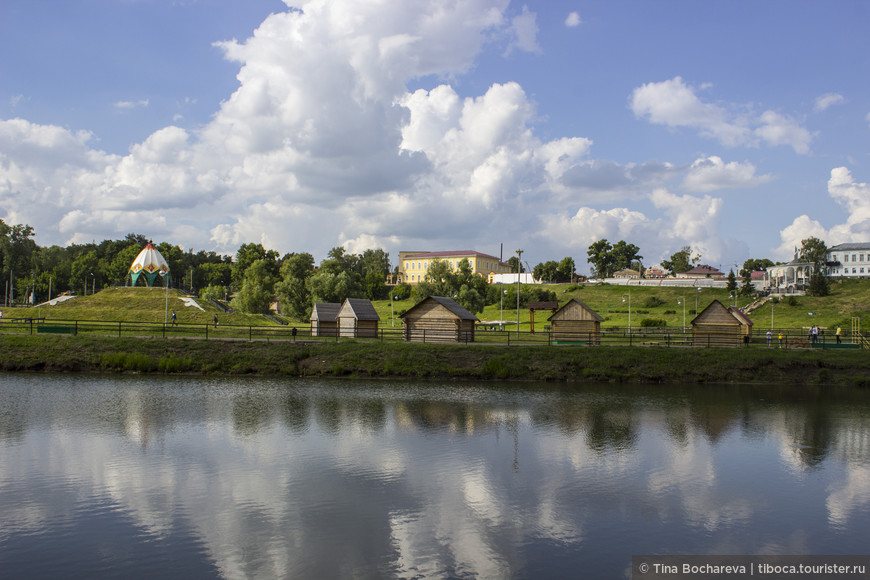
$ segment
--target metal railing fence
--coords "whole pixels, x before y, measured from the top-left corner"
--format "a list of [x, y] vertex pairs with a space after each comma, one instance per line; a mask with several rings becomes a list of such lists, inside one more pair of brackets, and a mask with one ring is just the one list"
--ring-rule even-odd
[[343, 341], [352, 340], [389, 342], [454, 343], [474, 345], [535, 346], [629, 346], [674, 348], [699, 347], [777, 348], [788, 349], [811, 348], [870, 348], [867, 339], [859, 333], [843, 332], [839, 339], [834, 335], [818, 335], [815, 340], [804, 329], [773, 329], [768, 337], [766, 329], [754, 331], [748, 336], [693, 333], [691, 329], [673, 328], [605, 328], [597, 332], [556, 332], [549, 330], [535, 332], [478, 328], [474, 331], [429, 329], [411, 330], [400, 328], [361, 329], [361, 335], [356, 335], [346, 329], [321, 329], [314, 334], [309, 326], [207, 324], [74, 320], [62, 320], [38, 318], [3, 318], [0, 322], [0, 334], [63, 334], [67, 335], [153, 338], [183, 338], [190, 339], [306, 342]]

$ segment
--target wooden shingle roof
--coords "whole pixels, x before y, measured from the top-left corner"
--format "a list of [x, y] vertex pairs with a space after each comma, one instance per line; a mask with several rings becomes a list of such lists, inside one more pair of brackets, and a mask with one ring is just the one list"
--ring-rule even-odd
[[342, 305], [339, 303], [315, 303], [309, 320], [318, 320], [322, 322], [336, 322], [340, 310]]
[[347, 298], [341, 308], [342, 311], [346, 305], [353, 313], [356, 320], [373, 321], [379, 321], [380, 318], [370, 300], [359, 298]]
[[479, 321], [479, 319], [473, 314], [460, 305], [454, 300], [448, 297], [430, 296], [425, 299], [401, 315], [400, 318], [403, 318], [416, 309], [428, 301], [435, 301], [462, 320], [468, 320]]

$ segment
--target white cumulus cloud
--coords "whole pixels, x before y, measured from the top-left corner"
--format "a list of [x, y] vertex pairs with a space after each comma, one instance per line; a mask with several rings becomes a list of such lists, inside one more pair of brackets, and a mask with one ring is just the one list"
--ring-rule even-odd
[[838, 167], [832, 169], [827, 189], [830, 197], [847, 212], [846, 222], [826, 228], [818, 221], [805, 214], [794, 219], [792, 223], [780, 232], [781, 244], [775, 251], [778, 258], [783, 259], [792, 255], [795, 247], [800, 248], [802, 240], [812, 236], [822, 239], [829, 246], [850, 242], [866, 242], [870, 237], [870, 184], [863, 182], [856, 182], [847, 167]]
[[576, 27], [583, 23], [578, 12], [575, 11], [568, 14], [564, 22], [565, 26], [570, 27]]
[[756, 146], [761, 142], [774, 146], [784, 145], [792, 147], [799, 154], [809, 154], [812, 134], [791, 117], [769, 110], [759, 115], [754, 115], [733, 104], [727, 106], [703, 101], [696, 93], [696, 89], [688, 85], [679, 76], [666, 81], [647, 83], [633, 90], [629, 106], [637, 117], [646, 119], [650, 122], [675, 128], [682, 127], [697, 130], [701, 136], [715, 139], [726, 146]]
[[773, 178], [769, 175], [755, 176], [756, 169], [754, 165], [747, 162], [743, 163], [735, 162], [725, 163], [719, 156], [708, 156], [695, 161], [686, 174], [683, 181], [683, 187], [689, 191], [698, 192], [707, 192], [724, 188], [740, 188], [753, 187], [759, 184], [768, 182]]
[[845, 99], [841, 94], [833, 93], [827, 93], [827, 94], [817, 97], [815, 102], [814, 109], [816, 111], [823, 111], [834, 105], [845, 103]]

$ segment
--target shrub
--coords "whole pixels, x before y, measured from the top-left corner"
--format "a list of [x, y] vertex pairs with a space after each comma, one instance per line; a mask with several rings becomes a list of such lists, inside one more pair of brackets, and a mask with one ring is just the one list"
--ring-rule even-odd
[[665, 301], [656, 296], [648, 296], [644, 302], [644, 306], [647, 308], [655, 308], [665, 304]]
[[674, 310], [668, 310], [664, 311], [664, 314], [668, 315], [672, 315], [676, 314], [676, 311]]
[[664, 319], [654, 318], [645, 318], [641, 320], [640, 327], [665, 327], [668, 325]]
[[787, 304], [790, 306], [797, 306], [799, 305], [798, 301], [795, 296], [789, 296], [787, 300]]
[[201, 290], [200, 295], [202, 299], [209, 300], [216, 300], [214, 301], [224, 300], [227, 294], [227, 290], [224, 286], [216, 285], [210, 285], [205, 288]]
[[106, 353], [101, 356], [101, 363], [103, 367], [119, 370], [127, 370], [143, 372], [150, 372], [153, 368], [153, 361], [148, 355], [141, 353], [119, 352], [113, 353]]

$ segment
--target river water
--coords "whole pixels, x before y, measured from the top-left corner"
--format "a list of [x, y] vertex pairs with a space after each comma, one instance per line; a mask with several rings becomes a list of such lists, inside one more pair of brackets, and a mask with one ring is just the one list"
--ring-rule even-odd
[[14, 578], [629, 578], [632, 554], [867, 554], [870, 535], [870, 391], [769, 387], [476, 384], [356, 381], [0, 375], [0, 576]]

